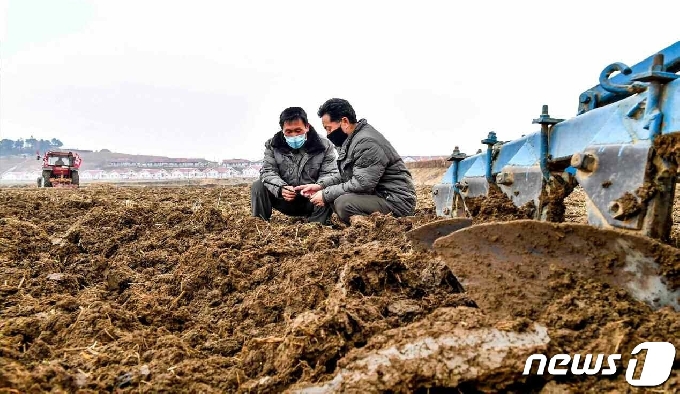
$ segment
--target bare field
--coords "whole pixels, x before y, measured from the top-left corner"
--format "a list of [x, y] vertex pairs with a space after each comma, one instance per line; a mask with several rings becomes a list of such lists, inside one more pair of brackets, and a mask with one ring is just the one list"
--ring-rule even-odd
[[[456, 278], [457, 271], [491, 264], [466, 256], [446, 262], [430, 252], [415, 251], [403, 234], [411, 228], [435, 220], [428, 179], [419, 186], [419, 203], [415, 217], [399, 218], [377, 215], [356, 220], [350, 228], [336, 222], [330, 229], [276, 214], [270, 224], [249, 216], [249, 185], [142, 186], [89, 185], [78, 190], [0, 188], [0, 392], [296, 392], [440, 392], [456, 387], [458, 392], [581, 392], [630, 391], [622, 368], [613, 376], [522, 377], [525, 357], [532, 352], [559, 353], [628, 353], [643, 340], [663, 340], [679, 343], [680, 314], [670, 308], [655, 310], [597, 278], [552, 267], [546, 279], [528, 278], [524, 285], [513, 287], [499, 279], [499, 286], [483, 297], [465, 292]], [[549, 289], [552, 297], [531, 310], [521, 302], [496, 310], [482, 305], [489, 296], [522, 300], [522, 292], [534, 288]], [[583, 196], [576, 191], [568, 200], [566, 221], [584, 222]], [[679, 390], [678, 355], [669, 382], [657, 389], [671, 392]], [[679, 262], [671, 259], [670, 279], [678, 286]], [[677, 248], [662, 247], [667, 256], [679, 256]], [[506, 214], [486, 221], [514, 219]], [[440, 177], [432, 171], [427, 176], [438, 181]]]
[[[156, 186], [160, 187], [165, 186], [188, 186], [205, 185], [209, 186], [218, 185], [243, 185], [252, 183], [253, 179], [249, 178], [235, 178], [213, 179], [202, 179], [169, 179], [147, 180], [91, 180], [81, 181], [80, 187], [85, 188], [95, 186]], [[30, 181], [16, 181], [0, 180], [0, 188], [18, 188], [31, 189], [36, 187], [36, 182]]]

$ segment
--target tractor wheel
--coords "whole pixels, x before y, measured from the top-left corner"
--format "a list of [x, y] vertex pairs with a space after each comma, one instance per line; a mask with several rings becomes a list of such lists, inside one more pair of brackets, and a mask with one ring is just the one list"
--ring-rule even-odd
[[51, 171], [43, 171], [41, 181], [42, 179], [42, 187], [52, 187], [52, 185], [50, 181]]
[[72, 185], [74, 185], [78, 186], [79, 184], [79, 175], [78, 171], [74, 170], [71, 173], [71, 180]]

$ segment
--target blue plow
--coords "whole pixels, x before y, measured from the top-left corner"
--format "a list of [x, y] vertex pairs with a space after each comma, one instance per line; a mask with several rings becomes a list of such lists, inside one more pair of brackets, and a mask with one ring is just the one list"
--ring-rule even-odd
[[448, 160], [452, 162], [441, 182], [432, 189], [438, 218], [467, 218], [465, 200], [501, 191], [515, 206], [533, 208], [533, 220], [563, 222], [563, 199], [579, 184], [586, 194], [586, 210], [589, 224], [598, 228], [618, 229], [659, 240], [669, 239], [672, 222], [672, 207], [676, 186], [680, 138], [680, 77], [680, 41], [631, 67], [621, 63], [612, 63], [601, 72], [598, 85], [580, 94], [577, 115], [569, 119], [557, 119], [550, 116], [545, 104], [539, 116], [531, 122], [541, 128], [512, 141], [501, 142], [493, 130], [481, 142], [488, 148], [469, 157], [455, 148]]
[[[525, 302], [529, 307], [543, 304], [542, 285], [549, 275], [550, 267], [556, 267], [590, 278], [595, 278], [626, 291], [634, 298], [654, 308], [670, 307], [680, 312], [680, 273], [677, 269], [680, 249], [663, 243], [670, 238], [673, 205], [680, 155], [680, 81], [676, 73], [680, 70], [680, 41], [632, 67], [619, 63], [611, 64], [602, 71], [598, 85], [580, 94], [577, 115], [567, 120], [550, 117], [547, 105], [533, 122], [539, 129], [512, 141], [501, 142], [494, 131], [481, 141], [488, 148], [469, 157], [456, 148], [447, 160], [452, 162], [441, 182], [433, 187], [432, 192], [439, 220], [406, 233], [414, 249], [432, 250], [451, 268], [465, 290], [483, 299], [500, 285], [515, 284], [541, 290], [534, 295], [519, 291], [520, 299], [507, 294], [499, 299], [490, 301], [490, 307], [510, 303]], [[520, 208], [530, 219], [474, 224], [468, 207], [490, 197], [504, 201], [505, 206]], [[564, 200], [579, 185], [585, 193], [588, 224], [563, 223], [565, 210]], [[504, 278], [501, 282], [487, 278]]]

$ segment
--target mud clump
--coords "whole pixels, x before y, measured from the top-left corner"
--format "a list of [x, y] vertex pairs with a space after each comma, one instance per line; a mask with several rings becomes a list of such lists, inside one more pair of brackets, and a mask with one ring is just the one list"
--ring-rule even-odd
[[564, 201], [565, 199], [574, 189], [573, 184], [565, 182], [560, 178], [553, 178], [548, 189], [543, 191], [542, 190], [541, 203], [541, 209], [545, 214], [545, 220], [549, 222], [563, 222], [565, 217], [566, 209]]
[[[61, 391], [174, 392], [305, 392], [320, 387], [329, 392], [423, 392], [430, 390], [546, 392], [550, 390], [594, 391], [629, 390], [621, 370], [612, 378], [521, 376], [528, 353], [627, 353], [643, 339], [677, 342], [680, 320], [675, 309], [655, 309], [601, 278], [620, 264], [618, 254], [608, 254], [596, 243], [579, 247], [554, 232], [548, 243], [540, 242], [541, 230], [516, 245], [527, 253], [559, 243], [584, 260], [585, 269], [603, 268], [591, 276], [557, 265], [529, 263], [523, 268], [492, 273], [494, 264], [471, 246], [454, 256], [414, 250], [403, 233], [436, 219], [429, 187], [419, 187], [416, 215], [407, 219], [378, 214], [326, 227], [275, 213], [270, 223], [250, 217], [248, 185], [228, 187], [130, 187], [94, 186], [75, 190], [0, 188], [0, 389], [21, 392]], [[531, 216], [528, 208], [517, 209], [505, 196], [494, 193], [489, 201], [478, 201], [476, 223], [507, 221]], [[659, 261], [670, 286], [679, 286], [677, 260], [670, 247], [659, 248]], [[479, 291], [468, 278], [476, 271], [487, 273], [488, 291]], [[676, 369], [662, 389], [672, 391], [680, 384]], [[583, 217], [567, 200], [567, 216], [577, 222]], [[505, 242], [501, 235], [490, 234], [485, 242]]]
[[535, 205], [532, 201], [521, 207], [515, 206], [511, 199], [507, 197], [497, 185], [491, 184], [489, 187], [489, 192], [487, 196], [483, 196], [466, 199], [466, 205], [473, 219], [473, 223], [479, 223], [489, 221], [506, 221], [532, 218], [535, 212]]
[[676, 201], [673, 207], [672, 218], [673, 216], [673, 224], [671, 228], [670, 245], [677, 247], [675, 248], [680, 248], [680, 204], [678, 201], [679, 199], [676, 195]]
[[615, 215], [615, 218], [622, 219], [628, 218], [632, 216], [636, 215], [642, 210], [643, 206], [638, 200], [636, 196], [631, 193], [627, 192], [613, 204], [611, 208]]
[[680, 156], [680, 131], [672, 133], [656, 136], [654, 139], [653, 147], [657, 155], [667, 160], [676, 162], [677, 163]]

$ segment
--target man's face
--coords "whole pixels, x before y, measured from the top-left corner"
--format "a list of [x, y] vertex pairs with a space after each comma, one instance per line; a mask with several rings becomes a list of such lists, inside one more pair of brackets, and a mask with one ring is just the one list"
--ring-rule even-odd
[[304, 124], [303, 120], [297, 119], [296, 120], [284, 122], [283, 128], [283, 132], [285, 136], [290, 137], [294, 137], [300, 135], [306, 134], [309, 130], [309, 126]]
[[339, 127], [343, 130], [343, 133], [347, 128], [348, 122], [347, 118], [341, 118], [341, 120], [336, 122], [332, 122], [328, 114], [324, 114], [321, 119], [322, 120], [322, 124], [328, 135]]

